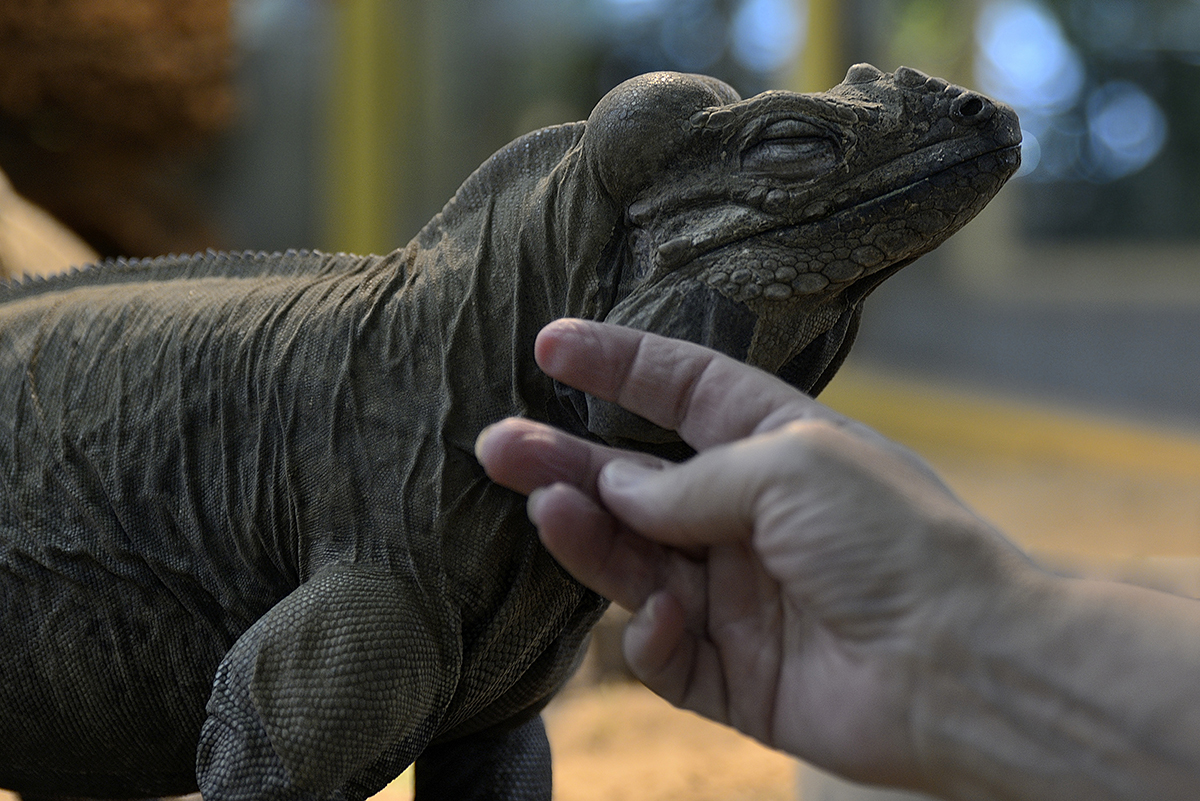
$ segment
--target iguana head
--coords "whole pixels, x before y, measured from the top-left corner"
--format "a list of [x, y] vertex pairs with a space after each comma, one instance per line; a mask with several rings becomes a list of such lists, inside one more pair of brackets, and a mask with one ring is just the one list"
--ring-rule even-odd
[[[584, 141], [585, 155], [603, 189], [626, 212], [599, 269], [607, 288], [607, 321], [704, 344], [777, 374], [805, 392], [819, 393], [840, 365], [853, 341], [863, 300], [884, 279], [945, 240], [980, 211], [1019, 165], [1020, 130], [1015, 112], [994, 100], [905, 67], [890, 75], [862, 63], [851, 68], [843, 82], [827, 92], [812, 94], [770, 91], [742, 101], [732, 88], [710, 77], [669, 73], [646, 74], [621, 84], [602, 99], [588, 119]], [[670, 442], [674, 436], [608, 403], [587, 398], [587, 429], [611, 442]]]

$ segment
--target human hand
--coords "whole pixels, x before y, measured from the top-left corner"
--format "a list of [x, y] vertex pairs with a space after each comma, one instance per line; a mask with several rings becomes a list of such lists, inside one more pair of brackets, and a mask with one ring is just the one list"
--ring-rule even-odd
[[1012, 546], [961, 504], [916, 455], [799, 393], [778, 379], [699, 346], [631, 330], [580, 321], [558, 321], [542, 331], [536, 346], [537, 361], [549, 375], [677, 431], [699, 454], [681, 465], [586, 442], [528, 420], [508, 419], [484, 431], [477, 444], [478, 457], [493, 480], [530, 494], [529, 512], [550, 552], [580, 581], [637, 613], [626, 633], [625, 654], [635, 675], [667, 700], [738, 728], [761, 741], [858, 780], [913, 787], [927, 785], [912, 728], [913, 706], [942, 631], [969, 625], [1028, 564]]

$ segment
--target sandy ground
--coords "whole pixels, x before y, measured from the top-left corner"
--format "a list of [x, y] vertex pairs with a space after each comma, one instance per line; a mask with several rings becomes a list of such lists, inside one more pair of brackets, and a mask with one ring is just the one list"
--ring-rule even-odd
[[790, 758], [691, 713], [673, 708], [637, 684], [606, 685], [567, 694], [548, 711], [547, 722], [555, 758], [555, 796], [558, 801], [661, 801], [681, 799], [696, 801], [781, 801], [795, 797], [797, 763]]
[[[796, 798], [797, 761], [691, 713], [673, 708], [637, 683], [621, 682], [568, 688], [548, 709], [545, 716], [553, 752], [556, 801], [787, 801]], [[412, 798], [410, 780], [402, 777], [375, 797], [376, 801], [404, 801]]]

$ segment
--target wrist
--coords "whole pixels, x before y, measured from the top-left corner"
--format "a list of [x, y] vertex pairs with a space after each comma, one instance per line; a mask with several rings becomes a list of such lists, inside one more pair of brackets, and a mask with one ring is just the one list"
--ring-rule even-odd
[[1193, 799], [1200, 754], [1200, 705], [1194, 701], [1194, 688], [1200, 685], [1200, 608], [1194, 601], [1118, 583], [1061, 578], [1032, 567], [1013, 574], [972, 619], [961, 616], [962, 626], [945, 629], [914, 707], [913, 731], [927, 788], [949, 799]]
[[934, 612], [924, 643], [913, 693], [910, 722], [921, 790], [948, 798], [1021, 798], [1007, 795], [1008, 770], [1027, 763], [1026, 759], [1004, 752], [1008, 749], [1022, 750], [1010, 728], [1016, 724], [1007, 705], [1015, 699], [1010, 681], [1024, 686], [1026, 677], [1014, 678], [1015, 665], [1045, 632], [1038, 625], [1060, 607], [1069, 591], [1065, 580], [1040, 568], [1015, 549], [1002, 548], [993, 564], [967, 577], [943, 597], [940, 608]]

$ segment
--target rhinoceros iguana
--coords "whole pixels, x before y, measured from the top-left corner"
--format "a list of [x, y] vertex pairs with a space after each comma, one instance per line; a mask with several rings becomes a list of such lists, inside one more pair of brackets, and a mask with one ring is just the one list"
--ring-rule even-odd
[[708, 77], [662, 73], [633, 78], [603, 97], [587, 121], [540, 130], [518, 139], [487, 161], [408, 245], [385, 256], [217, 253], [101, 264], [60, 277], [0, 286], [0, 784], [29, 794], [133, 797], [201, 790], [205, 799], [363, 799], [416, 760], [419, 797], [547, 798], [550, 760], [538, 712], [573, 669], [586, 634], [606, 603], [564, 574], [537, 541], [520, 497], [488, 481], [471, 452], [481, 428], [505, 416], [527, 415], [614, 442], [670, 452], [673, 434], [555, 385], [534, 367], [531, 342], [545, 323], [566, 315], [616, 322], [706, 344], [778, 374], [814, 394], [829, 380], [851, 345], [864, 297], [886, 277], [944, 240], [981, 209], [1018, 166], [1019, 128], [1010, 108], [904, 67], [891, 74], [860, 64], [827, 94], [768, 92], [743, 101], [729, 86]]

